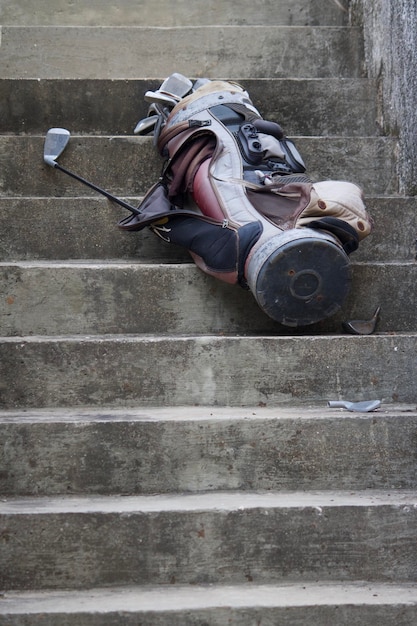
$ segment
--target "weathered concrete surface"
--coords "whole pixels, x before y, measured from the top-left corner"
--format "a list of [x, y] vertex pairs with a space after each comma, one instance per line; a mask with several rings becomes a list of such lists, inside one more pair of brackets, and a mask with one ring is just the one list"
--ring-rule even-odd
[[[156, 152], [151, 138], [132, 136], [91, 137], [81, 136], [73, 136], [60, 160], [61, 164], [72, 170], [111, 192], [119, 195], [134, 196], [146, 192], [158, 179], [162, 165], [162, 160]], [[20, 137], [12, 136], [0, 136], [0, 193], [4, 195], [39, 196], [58, 197], [62, 196], [97, 195], [94, 191], [46, 165], [43, 160], [44, 135], [39, 137], [31, 136]]]
[[142, 494], [230, 490], [303, 490], [414, 489], [417, 483], [416, 463], [417, 412], [415, 406], [390, 407], [384, 404], [377, 412], [357, 414], [328, 408], [323, 401], [321, 408], [279, 409], [263, 407], [240, 408], [191, 407], [120, 410], [66, 410], [0, 412], [0, 493], [4, 497], [81, 494]]
[[417, 3], [406, 0], [351, 0], [351, 20], [363, 22], [365, 42], [365, 56], [369, 75], [380, 81], [380, 113], [379, 122], [386, 132], [400, 136], [400, 188], [403, 193], [417, 196], [417, 110], [415, 104], [417, 100], [417, 68], [415, 60], [417, 45]]
[[[188, 252], [178, 246], [164, 242], [148, 229], [135, 233], [124, 232], [117, 228], [117, 222], [127, 215], [126, 211], [117, 205], [109, 202], [97, 193], [97, 197], [71, 197], [64, 198], [48, 197], [26, 197], [20, 198], [0, 197], [0, 256], [1, 260], [38, 259], [134, 259], [138, 262], [190, 262], [191, 258]], [[128, 199], [135, 206], [139, 205], [141, 197]]]
[[[152, 138], [133, 136], [94, 136], [74, 135], [59, 160], [62, 165], [115, 194], [125, 196], [135, 196], [145, 192], [158, 180], [162, 166], [162, 159], [154, 148]], [[308, 172], [313, 180], [334, 179], [348, 180], [362, 186], [368, 194], [396, 194], [398, 185], [395, 159], [391, 158], [398, 142], [393, 138], [385, 137], [357, 138], [335, 137], [297, 137], [296, 144], [305, 161]], [[70, 197], [82, 195], [98, 196], [96, 192], [60, 172], [53, 169], [43, 162], [44, 136], [0, 136], [0, 194], [11, 196], [33, 196]]]
[[[147, 115], [148, 105], [143, 98], [145, 91], [158, 88], [165, 76], [158, 79], [104, 80], [89, 79], [85, 80], [42, 80], [0, 79], [0, 132], [23, 134], [44, 134], [50, 126], [62, 126], [76, 133], [101, 134], [132, 134], [138, 120]], [[334, 78], [314, 79], [268, 79], [248, 78], [242, 81], [254, 104], [265, 118], [279, 122], [289, 135], [314, 135], [371, 136], [377, 133], [376, 121], [377, 115], [375, 95], [376, 83], [367, 79]]]
[[[3, 295], [0, 305], [0, 331], [3, 336], [149, 333], [194, 334], [232, 333], [313, 334], [320, 332], [342, 332], [342, 321], [348, 319], [369, 319], [379, 305], [382, 309], [378, 325], [378, 332], [412, 332], [415, 328], [415, 301], [414, 286], [417, 281], [417, 263], [380, 263], [352, 264], [353, 277], [350, 292], [341, 310], [328, 319], [303, 329], [284, 328], [262, 312], [251, 293], [236, 286], [231, 286], [204, 274], [192, 263], [151, 264], [120, 262], [90, 262], [51, 263], [25, 262], [0, 264], [0, 291]], [[187, 306], [179, 307], [178, 302], [184, 302]]]
[[[0, 613], [6, 624], [68, 625], [137, 623], [200, 626], [234, 621], [239, 626], [250, 626], [261, 620], [266, 626], [285, 620], [286, 624], [415, 626], [416, 603], [398, 583], [416, 578], [415, 432], [417, 355], [415, 333], [371, 336], [222, 337], [223, 329], [216, 336], [184, 337], [145, 335], [22, 337], [1, 341], [0, 388], [3, 406], [23, 408], [0, 423], [4, 447], [3, 488], [28, 493], [60, 493], [61, 497], [2, 502], [1, 573], [5, 587], [27, 588], [108, 585], [106, 592], [90, 592], [94, 613], [83, 613], [74, 592], [61, 613], [22, 612], [17, 598], [15, 618]], [[167, 50], [174, 71], [236, 78], [265, 76], [247, 85], [271, 117], [283, 123], [289, 135], [338, 135], [337, 140], [312, 137], [296, 141], [315, 177], [346, 177], [364, 186], [366, 194], [391, 194], [376, 209], [381, 226], [364, 244], [357, 259], [410, 261], [416, 219], [410, 199], [391, 200], [397, 191], [397, 139], [377, 137], [386, 129], [371, 98], [378, 74], [367, 86], [363, 78], [361, 30], [299, 28], [305, 24], [345, 24], [340, 0], [275, 3], [241, 3], [238, 13], [229, 3], [177, 2], [164, 12], [149, 2], [136, 3], [143, 19], [194, 19], [211, 24], [224, 19], [236, 26], [196, 28], [198, 22], [189, 22], [190, 49], [180, 29], [119, 30], [112, 25], [133, 25], [137, 16], [126, 3], [32, 2], [4, 0], [1, 7], [3, 68], [9, 66], [2, 82], [4, 135], [38, 133], [33, 143], [6, 138], [0, 153], [3, 258], [67, 258], [105, 258], [144, 258], [187, 261], [182, 252], [165, 247], [148, 233], [122, 235], [113, 227], [119, 212], [100, 199], [76, 197], [88, 191], [41, 165], [43, 135], [48, 126], [69, 125], [74, 135], [64, 163], [116, 193], [135, 197], [147, 189], [160, 172], [150, 140], [140, 148], [126, 135], [124, 145], [108, 151], [101, 142], [83, 144], [82, 133], [129, 134], [145, 106], [135, 87], [169, 74], [161, 35], [170, 34], [175, 46]], [[124, 418], [85, 419], [76, 406], [170, 406], [205, 402], [214, 413], [214, 405], [247, 404], [247, 420], [202, 418], [192, 424], [189, 419], [137, 419], [127, 410]], [[198, 582], [286, 582], [279, 613], [264, 600], [249, 607], [230, 600], [186, 610]], [[295, 416], [278, 420], [253, 415], [265, 405], [326, 405], [328, 398], [370, 399], [377, 397], [388, 403], [409, 402], [410, 412], [354, 416], [341, 410], [315, 418]], [[404, 266], [412, 277], [414, 267], [395, 265], [380, 271], [374, 264], [361, 268], [369, 286], [367, 304], [376, 299], [402, 301], [403, 309], [415, 310], [413, 281], [404, 281]], [[168, 582], [173, 596], [183, 582], [185, 611], [177, 612], [167, 593], [170, 612], [157, 614], [150, 598], [147, 613], [125, 615], [132, 604], [109, 588], [114, 584], [145, 584]], [[96, 303], [86, 263], [76, 281], [70, 307], [77, 325], [91, 324], [103, 293], [121, 285], [110, 263]], [[368, 592], [328, 587], [322, 592], [307, 588], [317, 580], [397, 580], [397, 590], [368, 585]], [[31, 420], [30, 406], [72, 406], [73, 420]], [[169, 496], [88, 498], [85, 492], [106, 494], [163, 491], [165, 478]], [[13, 272], [9, 273], [8, 289], [14, 282], [20, 298], [29, 293], [29, 274]], [[115, 310], [102, 309], [105, 324], [129, 302], [132, 271]], [[61, 92], [53, 76], [121, 78], [117, 81], [69, 81]], [[191, 501], [174, 493], [186, 486], [215, 491]], [[37, 23], [75, 24], [108, 24], [110, 28], [36, 28]], [[64, 315], [54, 292], [56, 307], [37, 301], [45, 316]], [[88, 296], [89, 311], [74, 309], [75, 293]], [[354, 488], [385, 488], [383, 493], [354, 495]], [[283, 489], [330, 489], [324, 493], [283, 493]], [[289, 30], [290, 24], [299, 24], [289, 39], [270, 39]], [[172, 302], [165, 300], [167, 326], [175, 315]], [[248, 494], [256, 486], [277, 491], [264, 494]], [[240, 489], [247, 484], [246, 492], [219, 494], [218, 489]], [[292, 580], [300, 581], [297, 599], [290, 592]], [[6, 10], [11, 24], [30, 24], [27, 30], [7, 26]], [[20, 310], [27, 328], [30, 322], [26, 304]], [[138, 41], [137, 34], [145, 32], [158, 38]], [[72, 492], [85, 496], [76, 500], [62, 495]], [[81, 268], [74, 263], [69, 275], [72, 279]], [[213, 319], [223, 318], [213, 305]], [[347, 493], [331, 492], [340, 485]], [[22, 75], [30, 77], [16, 88]], [[368, 244], [375, 241], [375, 257]], [[44, 282], [43, 296], [51, 294]], [[106, 115], [97, 115], [100, 103]]]
[[191, 594], [189, 586], [173, 585], [147, 588], [129, 587], [113, 590], [111, 594], [105, 588], [76, 592], [4, 593], [0, 607], [0, 614], [9, 626], [32, 626], [34, 619], [39, 626], [55, 626], [58, 622], [67, 626], [86, 626], [137, 626], [139, 618], [141, 626], [221, 626], [228, 624], [236, 626], [253, 626], [256, 622], [266, 626], [281, 624], [288, 626], [299, 626], [306, 623], [323, 625], [351, 626], [355, 624], [365, 624], [369, 626], [415, 626], [417, 597], [415, 586], [386, 584], [308, 583], [278, 586], [249, 584], [239, 585], [194, 585]]
[[2, 78], [138, 78], [153, 78], [168, 75], [176, 71], [187, 75], [241, 79], [248, 77], [268, 78], [289, 77], [359, 77], [362, 73], [361, 61], [363, 56], [362, 33], [360, 29], [340, 27], [230, 26], [213, 27], [182, 27], [167, 29], [143, 27], [36, 27], [2, 26]]
[[417, 509], [415, 492], [323, 492], [251, 493], [219, 492], [212, 494], [100, 497], [32, 498], [0, 502], [0, 522], [3, 528], [2, 569], [0, 573], [1, 588], [5, 590], [81, 588], [95, 586], [142, 584], [267, 583], [306, 581], [343, 581], [372, 580], [376, 582], [413, 582], [417, 565], [417, 542], [416, 537]]
[[417, 260], [417, 197], [410, 197], [390, 196], [376, 197], [365, 196], [366, 204], [368, 211], [374, 220], [374, 228], [371, 235], [360, 243], [359, 249], [351, 257], [356, 261], [367, 261], [372, 260], [389, 263], [394, 260], [412, 262]]
[[[44, 197], [0, 197], [0, 231], [2, 235], [0, 242], [0, 261], [92, 259], [102, 260], [129, 259], [136, 263], [141, 262], [189, 263], [191, 259], [188, 253], [178, 246], [166, 243], [146, 229], [137, 233], [122, 232], [117, 227], [117, 222], [126, 216], [126, 211], [97, 195], [97, 197], [68, 197], [64, 198]], [[359, 249], [351, 256], [352, 262], [412, 262], [416, 259], [417, 201], [415, 197], [394, 196], [366, 196], [367, 209], [374, 220], [374, 229], [371, 235], [360, 243]], [[140, 197], [128, 199], [135, 207], [140, 203]]]
[[180, 406], [184, 405], [251, 406], [261, 403], [270, 406], [315, 404], [339, 397], [361, 400], [381, 399], [385, 402], [415, 403], [417, 399], [416, 385], [417, 365], [416, 336], [412, 333], [364, 336], [330, 336], [248, 337], [212, 335], [193, 337], [115, 335], [95, 336], [3, 338], [0, 348], [1, 408], [71, 406]]
[[48, 0], [37, 0], [36, 5], [30, 0], [2, 0], [0, 8], [0, 23], [6, 25], [56, 25], [89, 26], [105, 25], [114, 26], [140, 26], [144, 24], [156, 26], [192, 26], [196, 24], [214, 25], [218, 24], [279, 25], [342, 25], [348, 22], [347, 0], [325, 3], [320, 0], [292, 0], [290, 4], [285, 0], [262, 0], [262, 3], [255, 3], [251, 0], [239, 0], [239, 11], [233, 3], [208, 0], [194, 0], [190, 3], [185, 0], [155, 0], [151, 3], [141, 0], [120, 0], [116, 3], [112, 0], [90, 0], [87, 5], [83, 0], [76, 0], [69, 3], [65, 0], [55, 0], [52, 7]]

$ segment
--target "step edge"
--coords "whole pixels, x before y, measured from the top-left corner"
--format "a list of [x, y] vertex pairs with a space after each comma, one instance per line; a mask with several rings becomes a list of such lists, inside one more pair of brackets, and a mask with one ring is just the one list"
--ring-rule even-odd
[[206, 344], [210, 342], [241, 341], [247, 341], [292, 342], [297, 341], [303, 343], [308, 339], [315, 342], [331, 342], [337, 340], [343, 340], [351, 342], [375, 342], [382, 339], [387, 339], [393, 342], [403, 339], [410, 339], [417, 338], [417, 330], [415, 331], [395, 331], [378, 332], [371, 335], [350, 335], [339, 333], [323, 334], [319, 335], [305, 333], [301, 334], [281, 335], [260, 333], [246, 334], [241, 333], [219, 334], [210, 333], [176, 334], [168, 333], [164, 335], [151, 333], [98, 334], [42, 335], [8, 336], [0, 336], [0, 344], [25, 344], [48, 343], [54, 344], [61, 343], [76, 343], [81, 341], [85, 343], [137, 343], [150, 342], [154, 343], [167, 342], [187, 342], [198, 341]]
[[130, 422], [152, 423], [159, 422], [174, 422], [189, 423], [204, 421], [267, 421], [298, 420], [307, 421], [311, 420], [326, 421], [334, 419], [353, 420], [372, 420], [376, 418], [391, 419], [398, 419], [402, 417], [413, 418], [417, 417], [417, 408], [415, 404], [396, 404], [382, 406], [379, 410], [368, 413], [347, 412], [341, 409], [333, 409], [321, 404], [302, 407], [260, 407], [255, 405], [251, 407], [218, 407], [204, 406], [144, 407], [120, 409], [112, 407], [101, 407], [97, 409], [90, 407], [71, 408], [29, 409], [22, 410], [10, 409], [0, 410], [0, 425], [47, 424], [58, 424], [83, 423], [88, 424]]
[[321, 582], [313, 583], [312, 582], [278, 585], [255, 584], [233, 585], [175, 585], [135, 586], [100, 588], [76, 591], [8, 591], [1, 595], [0, 615], [14, 615], [40, 612], [50, 614], [65, 612], [70, 613], [92, 612], [97, 614], [117, 611], [130, 612], [167, 612], [183, 610], [199, 610], [221, 608], [277, 608], [318, 606], [335, 606], [357, 604], [368, 606], [383, 605], [417, 605], [417, 586], [412, 583], [378, 583], [367, 581], [331, 583]]
[[339, 490], [311, 491], [272, 491], [258, 490], [253, 492], [236, 490], [173, 494], [153, 494], [128, 496], [100, 495], [80, 496], [76, 495], [56, 496], [29, 496], [17, 498], [2, 498], [0, 502], [0, 516], [24, 516], [67, 515], [71, 514], [86, 515], [96, 514], [143, 515], [165, 513], [191, 514], [197, 512], [220, 512], [253, 511], [261, 509], [269, 511], [278, 510], [313, 509], [319, 517], [325, 510], [348, 508], [395, 508], [404, 513], [417, 512], [417, 490], [369, 490], [345, 491]]

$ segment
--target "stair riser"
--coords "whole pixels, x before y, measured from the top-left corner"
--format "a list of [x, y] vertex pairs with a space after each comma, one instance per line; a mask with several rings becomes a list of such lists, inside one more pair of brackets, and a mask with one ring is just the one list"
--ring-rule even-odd
[[[151, 185], [157, 181], [162, 169], [162, 159], [156, 151], [151, 138], [130, 136], [104, 137], [74, 136], [58, 162], [63, 166], [117, 195], [134, 196], [147, 191]], [[334, 179], [349, 180], [362, 186], [367, 195], [396, 193], [397, 189], [396, 164], [392, 156], [396, 146], [396, 139], [384, 137], [359, 139], [355, 138], [313, 138], [303, 137], [296, 140], [297, 146], [303, 157], [312, 180]], [[44, 137], [32, 137], [0, 136], [0, 194], [12, 196], [56, 196], [97, 195], [97, 193], [66, 175], [47, 166], [43, 161]]]
[[[125, 265], [108, 266], [104, 264], [79, 267], [50, 267], [0, 266], [0, 290], [3, 296], [0, 306], [0, 331], [3, 336], [144, 333], [197, 334], [267, 332], [282, 334], [294, 334], [294, 328], [281, 326], [263, 313], [251, 293], [236, 286], [231, 286], [204, 274], [192, 263], [175, 265]], [[415, 327], [415, 304], [411, 294], [417, 281], [417, 266], [413, 263], [386, 265], [352, 265], [353, 275], [352, 287], [344, 307], [335, 315], [301, 331], [307, 334], [322, 332], [342, 332], [342, 321], [349, 319], [369, 319], [379, 305], [382, 309], [377, 328], [379, 332], [402, 331], [413, 331]], [[183, 308], [179, 303], [188, 303]]]
[[391, 605], [387, 604], [367, 606], [345, 605], [334, 606], [282, 607], [277, 608], [269, 607], [233, 609], [229, 608], [212, 608], [205, 610], [188, 609], [183, 611], [161, 611], [131, 612], [123, 611], [111, 613], [62, 613], [58, 612], [51, 615], [45, 613], [25, 615], [9, 615], [2, 623], [6, 626], [33, 626], [36, 619], [36, 626], [95, 626], [139, 626], [175, 626], [223, 626], [227, 624], [235, 624], [241, 626], [252, 626], [257, 623], [266, 626], [275, 626], [280, 623], [289, 626], [306, 626], [311, 624], [347, 626], [354, 624], [365, 624], [369, 626], [415, 626], [417, 609], [415, 605]]
[[417, 378], [416, 339], [414, 335], [283, 337], [243, 337], [228, 338], [219, 336], [178, 338], [121, 337], [83, 337], [47, 339], [5, 339], [0, 346], [1, 408], [101, 405], [106, 406], [190, 406], [195, 405], [254, 406], [261, 402], [270, 405], [307, 405], [341, 397], [357, 400], [377, 398], [386, 402], [413, 403], [417, 400], [415, 382]]
[[[191, 261], [189, 254], [178, 246], [167, 244], [146, 229], [137, 233], [122, 232], [117, 227], [117, 222], [127, 215], [126, 211], [108, 203], [104, 198], [4, 198], [0, 199], [0, 230], [4, 235], [0, 251], [0, 261], [42, 259], [131, 259], [135, 262], [150, 262], [154, 261], [174, 263]], [[352, 262], [412, 262], [416, 259], [417, 198], [387, 197], [367, 197], [366, 202], [368, 210], [375, 223], [372, 235], [361, 242], [359, 248], [351, 257]], [[135, 207], [140, 201], [139, 197], [129, 200]]]
[[415, 488], [415, 437], [417, 418], [406, 414], [394, 415], [341, 413], [337, 416], [324, 417], [331, 409], [322, 409], [323, 418], [313, 419], [262, 419], [262, 409], [249, 410], [247, 419], [197, 420], [172, 421], [135, 419], [118, 421], [105, 413], [91, 422], [80, 420], [73, 423], [25, 423], [17, 417], [13, 423], [0, 423], [1, 460], [0, 473], [0, 493], [4, 496], [68, 494], [138, 494], [170, 492], [190, 492], [234, 489], [253, 490], [400, 489]]
[[264, 25], [298, 25], [302, 26], [310, 24], [333, 25], [345, 25], [349, 14], [335, 3], [324, 5], [321, 0], [292, 0], [290, 5], [286, 0], [263, 0], [261, 8], [250, 0], [239, 0], [239, 8], [237, 12], [234, 3], [223, 2], [214, 4], [195, 0], [191, 3], [183, 0], [155, 0], [151, 3], [141, 2], [134, 4], [129, 0], [119, 0], [116, 4], [109, 0], [90, 0], [88, 6], [79, 0], [69, 3], [65, 0], [55, 0], [52, 12], [49, 0], [37, 0], [36, 6], [23, 0], [2, 0], [0, 11], [0, 22], [4, 24], [25, 25], [72, 25], [95, 26], [99, 24], [103, 26], [141, 26], [145, 25], [164, 26], [235, 24]]
[[229, 511], [182, 511], [172, 510], [160, 512], [41, 514], [2, 515], [0, 519], [6, 541], [3, 545], [1, 580], [1, 589], [51, 589], [130, 584], [209, 583], [272, 583], [281, 581], [334, 580], [412, 581], [415, 577], [417, 547], [416, 540], [417, 509], [412, 506], [336, 506], [288, 508], [260, 508]]
[[[0, 132], [43, 134], [49, 126], [62, 126], [78, 133], [103, 134], [131, 134], [140, 118], [146, 117], [149, 105], [145, 102], [143, 96], [146, 91], [158, 88], [165, 76], [158, 79], [110, 80], [0, 80]], [[375, 101], [376, 84], [365, 79], [352, 79], [293, 80], [289, 79], [261, 80], [248, 78], [243, 81], [243, 85], [248, 91], [254, 104], [265, 118], [278, 121], [289, 135], [313, 135], [372, 136], [376, 131], [375, 122], [377, 115]]]
[[253, 26], [222, 26], [214, 28], [189, 27], [164, 30], [157, 28], [49, 27], [23, 27], [3, 26], [2, 33], [3, 78], [126, 78], [166, 76], [174, 72], [211, 78], [282, 77], [360, 77], [363, 54], [363, 40], [360, 28]]

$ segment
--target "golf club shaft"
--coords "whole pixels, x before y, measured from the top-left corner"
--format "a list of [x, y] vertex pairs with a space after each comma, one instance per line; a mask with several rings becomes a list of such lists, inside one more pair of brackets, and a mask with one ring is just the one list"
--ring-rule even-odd
[[103, 189], [97, 186], [96, 185], [71, 171], [65, 168], [55, 161], [54, 163], [54, 167], [65, 173], [73, 178], [89, 187], [108, 198], [110, 200], [116, 203], [125, 208], [134, 214], [138, 215], [142, 212], [138, 208], [134, 207]]

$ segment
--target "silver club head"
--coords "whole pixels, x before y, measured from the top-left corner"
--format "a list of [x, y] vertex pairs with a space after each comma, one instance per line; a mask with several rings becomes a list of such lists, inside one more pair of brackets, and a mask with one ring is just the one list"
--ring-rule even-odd
[[159, 91], [147, 91], [144, 97], [145, 101], [151, 103], [155, 103], [172, 108], [179, 102], [179, 99], [170, 95], [168, 95]]
[[328, 406], [332, 408], [344, 408], [352, 412], [369, 412], [373, 411], [377, 409], [381, 406], [381, 400], [367, 401], [355, 402], [343, 401], [339, 401], [328, 401]]
[[53, 167], [55, 167], [57, 159], [62, 153], [67, 145], [70, 138], [70, 132], [63, 128], [52, 128], [48, 130], [45, 138], [44, 149], [44, 162]]
[[155, 127], [156, 123], [158, 120], [158, 115], [153, 115], [139, 121], [136, 126], [134, 130], [134, 134], [145, 134], [151, 132]]
[[163, 81], [161, 85], [158, 90], [179, 100], [192, 91], [193, 87], [193, 83], [186, 77], [179, 73], [173, 73]]

